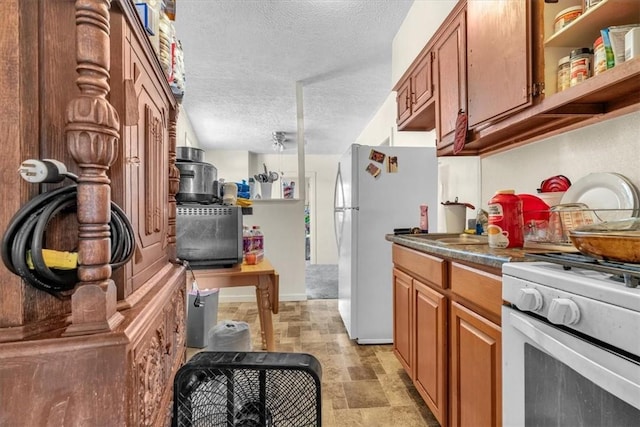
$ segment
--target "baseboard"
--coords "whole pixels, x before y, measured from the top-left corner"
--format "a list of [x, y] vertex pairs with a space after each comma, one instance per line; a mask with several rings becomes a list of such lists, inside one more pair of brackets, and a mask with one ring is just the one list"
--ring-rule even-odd
[[[256, 302], [255, 294], [253, 295], [219, 295], [219, 303], [230, 303], [251, 302]], [[306, 294], [280, 294], [279, 298], [280, 302], [291, 301], [306, 301], [307, 299]]]
[[390, 339], [358, 339], [356, 340], [358, 344], [365, 345], [374, 345], [387, 344], [391, 344], [393, 343], [393, 339], [389, 338]]

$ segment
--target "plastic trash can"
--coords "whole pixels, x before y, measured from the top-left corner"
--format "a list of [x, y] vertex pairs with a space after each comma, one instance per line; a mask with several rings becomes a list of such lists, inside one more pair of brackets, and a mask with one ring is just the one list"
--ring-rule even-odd
[[203, 348], [207, 346], [207, 333], [211, 327], [217, 324], [218, 303], [219, 289], [205, 289], [198, 292], [191, 290], [188, 295], [187, 312], [187, 347]]

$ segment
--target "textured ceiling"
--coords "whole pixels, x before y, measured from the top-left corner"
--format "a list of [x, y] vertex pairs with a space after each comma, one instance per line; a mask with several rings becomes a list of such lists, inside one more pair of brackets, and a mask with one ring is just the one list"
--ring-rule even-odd
[[261, 153], [271, 153], [272, 131], [286, 131], [286, 152], [295, 152], [297, 127], [296, 108], [296, 82], [302, 82], [304, 118], [305, 152], [309, 154], [341, 154], [357, 137], [385, 101], [391, 89], [391, 42], [414, 0], [180, 0], [177, 5], [176, 32], [183, 46], [186, 75], [184, 105], [202, 149], [245, 150]]

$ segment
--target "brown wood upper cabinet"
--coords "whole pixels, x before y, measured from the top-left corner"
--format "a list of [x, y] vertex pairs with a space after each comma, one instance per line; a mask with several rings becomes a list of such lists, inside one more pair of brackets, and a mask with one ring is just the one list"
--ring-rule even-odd
[[431, 50], [423, 50], [416, 60], [405, 75], [394, 89], [397, 91], [397, 123], [399, 130], [431, 130], [435, 127], [434, 118], [435, 107], [433, 103], [434, 86], [433, 88], [432, 66], [434, 55]]
[[531, 1], [500, 0], [478, 1], [467, 1], [466, 25], [467, 63], [468, 127], [473, 128], [484, 123], [513, 113], [531, 105], [533, 96], [538, 94], [539, 85], [532, 87], [532, 79], [531, 54], [532, 50], [530, 33], [531, 27]]
[[453, 144], [458, 114], [466, 112], [467, 106], [466, 59], [466, 13], [464, 7], [457, 6], [444, 24], [444, 30], [439, 37], [436, 37], [434, 48], [436, 58], [435, 67], [435, 75], [437, 87], [436, 118], [437, 145], [438, 150]]
[[394, 89], [404, 88], [425, 52], [432, 52], [433, 94], [425, 110], [433, 113], [433, 117], [404, 111], [411, 106], [411, 86], [398, 95], [398, 130], [430, 130], [436, 127], [438, 156], [451, 155], [458, 112], [466, 112], [468, 117], [468, 134], [462, 155], [484, 155], [529, 143], [573, 129], [638, 110], [640, 106], [640, 58], [634, 58], [560, 92], [555, 91], [558, 60], [578, 47], [591, 47], [603, 27], [637, 23], [640, 12], [640, 1], [616, 0], [602, 0], [564, 28], [554, 32], [554, 16], [564, 7], [562, 3], [546, 3], [542, 0], [460, 0]]

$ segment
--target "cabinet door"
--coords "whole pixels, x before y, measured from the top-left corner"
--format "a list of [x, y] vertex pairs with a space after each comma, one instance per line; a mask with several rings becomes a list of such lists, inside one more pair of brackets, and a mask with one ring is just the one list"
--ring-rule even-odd
[[393, 350], [410, 377], [413, 378], [411, 352], [412, 348], [411, 339], [411, 319], [412, 311], [411, 307], [412, 287], [412, 280], [410, 276], [394, 268], [393, 273]]
[[451, 302], [451, 309], [451, 400], [451, 426], [500, 426], [502, 422], [501, 391], [501, 330], [499, 326], [455, 302]]
[[400, 126], [410, 117], [412, 112], [410, 95], [411, 91], [411, 79], [407, 77], [407, 79], [400, 87], [397, 92], [396, 102], [397, 104], [397, 125]]
[[433, 53], [429, 50], [421, 58], [411, 76], [411, 99], [412, 109], [414, 113], [419, 111], [422, 106], [429, 100], [430, 100], [433, 94], [432, 71], [432, 63]]
[[117, 160], [111, 168], [112, 198], [124, 210], [131, 222], [135, 233], [135, 248], [132, 260], [112, 274], [118, 288], [118, 299], [126, 298], [156, 274], [166, 264], [169, 206], [168, 189], [169, 139], [169, 115], [171, 106], [163, 86], [166, 82], [159, 79], [149, 56], [121, 10], [115, 7], [110, 14], [111, 30], [111, 101], [118, 112], [120, 120], [120, 137]]
[[467, 6], [467, 56], [468, 124], [470, 128], [489, 120], [499, 118], [520, 110], [531, 104], [531, 39], [530, 34], [531, 2], [524, 0], [485, 0], [481, 1], [468, 1]]
[[160, 91], [157, 87], [158, 83], [145, 70], [145, 64], [135, 48], [132, 53], [133, 71], [138, 70], [139, 74], [135, 85], [138, 101], [138, 123], [130, 128], [131, 146], [131, 158], [140, 162], [134, 166], [131, 174], [130, 205], [132, 209], [132, 221], [136, 234], [137, 254], [133, 260], [133, 290], [149, 279], [158, 270], [152, 265], [157, 262], [166, 260], [166, 240], [168, 229], [168, 169], [169, 159], [168, 110]]
[[446, 386], [447, 362], [446, 357], [447, 305], [445, 296], [433, 290], [421, 282], [414, 280], [414, 328], [415, 346], [414, 369], [414, 384], [436, 418], [441, 425], [447, 425], [446, 419], [447, 411], [447, 393]]
[[437, 139], [437, 147], [442, 148], [452, 143], [455, 135], [456, 120], [460, 110], [466, 112], [467, 99], [466, 82], [466, 48], [465, 25], [465, 11], [461, 10], [436, 43], [435, 48], [434, 46], [438, 95], [436, 113]]

